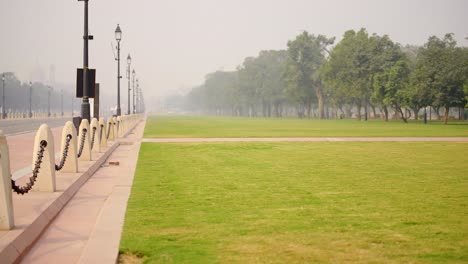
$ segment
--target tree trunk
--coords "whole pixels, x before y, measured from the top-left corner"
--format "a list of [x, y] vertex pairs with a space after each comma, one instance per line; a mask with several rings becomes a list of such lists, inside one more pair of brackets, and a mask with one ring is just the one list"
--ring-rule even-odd
[[408, 122], [405, 116], [401, 107], [399, 106], [397, 106], [396, 109], [398, 109], [399, 112], [403, 121], [405, 122], [403, 123], [407, 123]]
[[418, 120], [419, 116], [418, 118], [418, 115], [420, 109], [418, 109], [414, 108], [413, 111], [415, 116], [415, 120]]
[[376, 107], [372, 104], [370, 104], [372, 110], [373, 116], [373, 118], [376, 118], [377, 116], [376, 111]]
[[444, 117], [444, 124], [447, 124], [448, 123], [449, 111], [449, 106], [445, 106]]
[[321, 88], [319, 85], [315, 90], [316, 91], [316, 95], [318, 99], [318, 111], [319, 119], [324, 119], [324, 99]]
[[440, 107], [438, 106], [434, 106], [436, 107], [433, 107], [435, 115], [436, 115], [436, 120], [440, 120], [440, 112], [439, 114]]
[[388, 122], [388, 110], [387, 106], [384, 106], [383, 108], [385, 121]]
[[358, 110], [357, 114], [358, 120], [361, 120], [361, 102], [357, 103], [357, 112]]
[[364, 120], [367, 121], [368, 119], [368, 107], [367, 98], [365, 99], [364, 110]]

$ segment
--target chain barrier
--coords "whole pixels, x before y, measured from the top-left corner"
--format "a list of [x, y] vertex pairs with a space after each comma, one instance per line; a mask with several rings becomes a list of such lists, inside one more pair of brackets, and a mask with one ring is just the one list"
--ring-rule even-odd
[[93, 131], [91, 139], [91, 147], [92, 149], [94, 144], [95, 138], [95, 133], [97, 128], [95, 127], [92, 128]]
[[59, 165], [55, 165], [55, 169], [56, 171], [60, 171], [63, 167], [65, 165], [66, 159], [68, 155], [68, 151], [71, 139], [72, 139], [72, 135], [70, 134], [69, 133], [66, 137], [66, 139], [64, 149], [62, 154], [62, 158], [61, 159]]
[[36, 183], [37, 176], [41, 167], [44, 152], [46, 147], [47, 147], [47, 141], [43, 140], [40, 143], [40, 147], [37, 156], [37, 160], [35, 164], [34, 168], [32, 172], [32, 176], [29, 178], [29, 182], [24, 186], [20, 186], [16, 185], [16, 181], [12, 179], [11, 178], [11, 183], [13, 191], [19, 194], [23, 195], [27, 193], [31, 190], [34, 185], [35, 181]]
[[79, 150], [77, 156], [78, 158], [81, 157], [83, 149], [84, 149], [84, 144], [86, 136], [87, 130], [88, 129], [84, 128], [82, 130], [83, 135], [81, 139], [80, 144]]

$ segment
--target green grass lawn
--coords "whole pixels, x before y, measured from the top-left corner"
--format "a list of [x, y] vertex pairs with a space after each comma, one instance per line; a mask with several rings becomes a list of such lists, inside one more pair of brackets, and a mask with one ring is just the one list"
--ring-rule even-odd
[[401, 121], [395, 121], [385, 122], [381, 120], [371, 120], [366, 122], [354, 120], [323, 120], [305, 119], [245, 118], [213, 117], [178, 116], [154, 116], [148, 118], [144, 136], [147, 137], [174, 138], [191, 137], [432, 137], [436, 136], [445, 137], [468, 137], [468, 122], [451, 122], [447, 125], [433, 121], [425, 125], [420, 121], [412, 121], [406, 124]]
[[[120, 248], [123, 255], [136, 255], [144, 258], [146, 263], [413, 263], [468, 263], [468, 144], [435, 142], [423, 143], [373, 142], [320, 142], [316, 143], [268, 143], [166, 144], [142, 143], [134, 184], [129, 201]], [[168, 123], [169, 119], [162, 119], [161, 123]], [[287, 121], [297, 124], [301, 121]]]

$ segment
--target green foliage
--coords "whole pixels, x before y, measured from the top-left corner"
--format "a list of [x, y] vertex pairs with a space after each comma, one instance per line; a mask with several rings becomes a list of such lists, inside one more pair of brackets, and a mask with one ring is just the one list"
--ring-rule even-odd
[[443, 126], [440, 122], [430, 122], [426, 125], [418, 122], [410, 122], [406, 124], [396, 121], [384, 122], [380, 120], [373, 120], [365, 123], [352, 120], [318, 120], [310, 119], [306, 120], [292, 119], [244, 118], [210, 117], [176, 116], [158, 116], [156, 117], [149, 117], [146, 124], [145, 137], [177, 138], [190, 137], [202, 137], [200, 138], [217, 137], [427, 137], [455, 137], [457, 136], [464, 137], [468, 136], [468, 123], [462, 122], [447, 126]]
[[468, 48], [457, 47], [452, 34], [447, 34], [442, 40], [432, 35], [424, 47], [410, 46], [401, 47], [398, 43], [394, 43], [387, 35], [368, 34], [367, 30], [363, 28], [358, 31], [350, 30], [345, 32], [341, 41], [329, 52], [329, 46], [334, 43], [334, 38], [303, 32], [294, 39], [287, 42], [287, 50], [276, 50], [261, 51], [257, 57], [247, 57], [235, 72], [217, 72], [208, 75], [204, 84], [193, 89], [187, 98], [192, 110], [198, 110], [205, 113], [255, 117], [259, 115], [259, 107], [264, 117], [290, 115], [324, 118], [330, 114], [329, 107], [333, 108], [332, 115], [338, 118], [338, 111], [348, 117], [352, 116], [353, 110], [361, 120], [361, 112], [364, 108], [366, 121], [369, 105], [375, 114], [378, 107], [387, 122], [392, 109], [395, 117], [407, 122], [406, 110], [411, 109], [416, 120], [421, 108], [431, 106], [435, 109], [445, 108], [445, 120], [447, 122], [449, 107], [463, 107], [467, 102], [467, 91], [463, 88], [468, 82]]
[[287, 91], [291, 99], [297, 103], [299, 108], [300, 117], [304, 116], [305, 109], [307, 109], [307, 114], [310, 118], [311, 105], [313, 101], [318, 101], [319, 105], [319, 118], [324, 118], [323, 107], [323, 87], [321, 79], [320, 69], [326, 61], [324, 52], [329, 45], [333, 44], [335, 38], [328, 38], [322, 35], [314, 36], [305, 31], [301, 35], [297, 36], [295, 40], [288, 42], [288, 51], [289, 57], [285, 73], [285, 78], [287, 85]]
[[164, 144], [142, 143], [137, 169], [127, 209], [120, 251], [147, 257], [145, 263], [462, 263], [468, 262], [468, 236], [466, 206], [468, 183], [468, 149], [463, 143], [406, 143], [386, 142], [374, 143], [350, 142], [344, 143], [318, 142], [314, 143], [241, 143], [209, 144]]
[[421, 86], [429, 91], [430, 100], [432, 105], [444, 107], [446, 109], [445, 114], [445, 123], [448, 119], [448, 109], [452, 106], [460, 106], [464, 105], [464, 96], [463, 85], [466, 84], [466, 63], [464, 60], [463, 49], [456, 47], [456, 42], [453, 38], [453, 34], [446, 34], [444, 38], [440, 39], [435, 36], [431, 36], [427, 42], [418, 54], [418, 58], [414, 74], [414, 82], [416, 86]]

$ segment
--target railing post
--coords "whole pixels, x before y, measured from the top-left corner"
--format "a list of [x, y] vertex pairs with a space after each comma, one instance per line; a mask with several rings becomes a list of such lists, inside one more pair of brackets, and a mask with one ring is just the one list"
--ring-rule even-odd
[[91, 122], [91, 138], [92, 136], [92, 131], [95, 129], [94, 141], [91, 146], [92, 152], [99, 153], [101, 144], [100, 143], [100, 128], [98, 120], [95, 118], [93, 118]]
[[107, 146], [107, 133], [108, 129], [105, 122], [103, 117], [102, 116], [99, 120], [99, 124], [101, 131], [102, 135], [101, 136], [101, 140], [100, 144], [101, 150], [105, 149]]
[[38, 154], [40, 147], [41, 141], [45, 140], [48, 143], [43, 154], [42, 163], [39, 171], [37, 175], [37, 180], [35, 184], [33, 189], [38, 191], [49, 192], [55, 192], [56, 188], [55, 167], [54, 139], [51, 130], [47, 124], [42, 124], [37, 132], [35, 137], [33, 154], [32, 167], [33, 171], [38, 158]]
[[72, 122], [71, 121], [67, 121], [62, 131], [61, 149], [63, 152], [66, 142], [66, 138], [69, 133], [72, 137], [71, 139], [65, 164], [61, 170], [61, 172], [65, 172], [74, 173], [78, 172], [77, 149], [77, 139], [76, 130]]
[[7, 143], [6, 138], [0, 129], [0, 230], [11, 230], [14, 226], [14, 220], [12, 198], [11, 175], [9, 163], [9, 152]]
[[116, 140], [118, 137], [118, 124], [117, 117], [113, 117], [113, 121], [112, 119], [113, 125], [113, 140]]
[[[90, 129], [90, 125], [87, 119], [83, 119], [79, 127], [79, 135], [77, 144], [79, 153], [81, 147], [82, 149], [81, 156], [77, 159], [80, 161], [91, 161], [91, 146], [90, 141], [92, 136], [92, 132]], [[86, 129], [86, 132], [83, 132], [83, 129]], [[83, 142], [83, 138], [84, 136], [84, 140]]]
[[113, 119], [112, 117], [107, 120], [107, 125], [106, 130], [107, 128], [106, 134], [108, 130], [109, 135], [108, 139], [109, 141], [113, 141], [114, 140], [114, 136]]
[[121, 117], [122, 116], [118, 116], [116, 119], [117, 123], [117, 130], [116, 137], [119, 138], [121, 137], [122, 126]]

